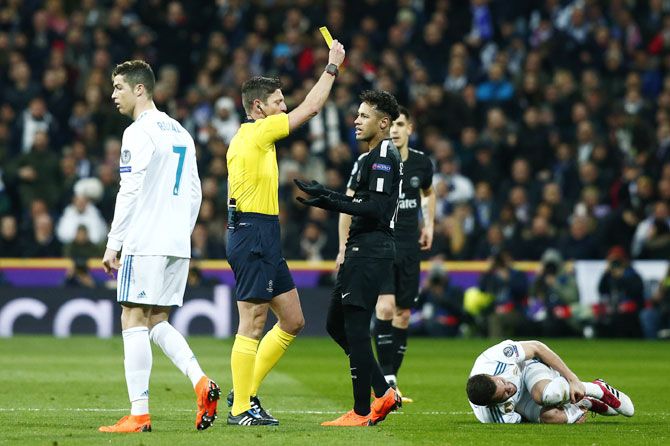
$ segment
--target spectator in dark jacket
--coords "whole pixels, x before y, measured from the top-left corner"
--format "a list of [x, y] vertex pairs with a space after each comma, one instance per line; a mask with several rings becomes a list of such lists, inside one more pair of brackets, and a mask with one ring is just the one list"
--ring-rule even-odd
[[600, 296], [599, 304], [593, 309], [596, 323], [596, 332], [597, 336], [616, 337], [639, 337], [641, 333], [639, 315], [644, 305], [644, 288], [642, 278], [630, 264], [626, 253], [622, 247], [616, 245], [607, 254], [607, 268], [599, 282], [598, 289]]
[[493, 256], [489, 259], [489, 267], [479, 280], [479, 289], [483, 292], [491, 295], [495, 298], [489, 310], [488, 321], [488, 336], [492, 338], [508, 338], [517, 336], [521, 333], [524, 322], [523, 309], [528, 291], [528, 285], [526, 275], [512, 267], [510, 254], [504, 251]]

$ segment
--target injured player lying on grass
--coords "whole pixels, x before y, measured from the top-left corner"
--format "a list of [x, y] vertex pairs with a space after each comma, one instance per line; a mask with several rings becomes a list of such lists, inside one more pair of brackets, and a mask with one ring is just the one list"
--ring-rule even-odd
[[529, 422], [538, 423], [567, 424], [584, 422], [588, 411], [607, 416], [623, 415], [630, 418], [634, 413], [634, 407], [630, 397], [599, 379], [589, 382], [582, 382], [567, 366], [560, 357], [540, 341], [518, 341], [506, 340], [484, 351], [476, 360], [467, 383], [466, 390], [470, 404], [477, 419], [483, 423], [514, 423]]

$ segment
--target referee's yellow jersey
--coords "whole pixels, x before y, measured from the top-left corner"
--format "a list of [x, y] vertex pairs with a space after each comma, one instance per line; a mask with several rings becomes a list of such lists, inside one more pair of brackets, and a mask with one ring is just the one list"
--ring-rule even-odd
[[236, 211], [241, 212], [251, 212], [272, 215], [278, 215], [278, 169], [275, 146], [274, 142], [289, 135], [289, 122], [287, 113], [281, 113], [254, 121], [242, 124], [230, 143], [227, 155], [228, 177], [228, 197], [236, 199]]

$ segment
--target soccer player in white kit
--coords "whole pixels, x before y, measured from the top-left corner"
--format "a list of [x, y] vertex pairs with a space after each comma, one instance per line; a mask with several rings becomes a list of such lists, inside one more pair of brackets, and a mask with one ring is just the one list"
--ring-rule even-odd
[[600, 379], [590, 382], [582, 382], [568, 367], [557, 354], [544, 344], [538, 341], [518, 341], [506, 340], [482, 352], [476, 360], [467, 383], [466, 390], [470, 404], [477, 419], [483, 423], [518, 423], [525, 422], [562, 424], [579, 423], [585, 421], [585, 412], [590, 411], [608, 416], [621, 414], [629, 417], [634, 414], [634, 405], [629, 397]]
[[[197, 396], [196, 429], [206, 429], [215, 421], [220, 388], [205, 375], [185, 339], [167, 320], [172, 306], [182, 306], [189, 267], [191, 234], [198, 215], [202, 197], [193, 139], [178, 122], [156, 108], [152, 98], [155, 82], [154, 72], [145, 61], [133, 60], [117, 65], [112, 74], [113, 90], [112, 98], [121, 114], [131, 117], [135, 121], [124, 131], [120, 162], [121, 182], [103, 261], [104, 270], [113, 277], [113, 270], [118, 270], [117, 300], [122, 306], [121, 317], [125, 374], [132, 411], [114, 425], [99, 427], [100, 432], [140, 432], [152, 430], [149, 409], [149, 381], [152, 364], [151, 339], [191, 381]], [[122, 248], [123, 252], [119, 262], [118, 255]]]

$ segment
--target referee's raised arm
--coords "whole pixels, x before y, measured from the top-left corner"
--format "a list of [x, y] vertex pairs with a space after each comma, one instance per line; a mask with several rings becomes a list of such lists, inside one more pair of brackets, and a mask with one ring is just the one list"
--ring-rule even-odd
[[329, 52], [328, 64], [317, 82], [312, 88], [301, 104], [292, 111], [288, 113], [289, 123], [289, 131], [292, 132], [317, 114], [325, 104], [338, 73], [338, 69], [344, 60], [345, 56], [345, 51], [343, 45], [334, 39], [332, 46]]

